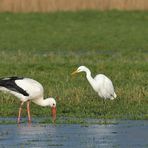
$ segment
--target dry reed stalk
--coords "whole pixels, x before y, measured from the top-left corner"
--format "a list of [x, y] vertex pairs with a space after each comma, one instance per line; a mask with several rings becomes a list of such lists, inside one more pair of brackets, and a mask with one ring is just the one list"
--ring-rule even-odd
[[8, 11], [9, 12], [41, 12], [60, 11], [65, 11], [69, 10], [73, 11], [80, 10], [88, 9], [103, 10], [110, 10], [114, 9], [125, 10], [148, 10], [148, 0], [0, 0], [0, 12], [4, 12]]

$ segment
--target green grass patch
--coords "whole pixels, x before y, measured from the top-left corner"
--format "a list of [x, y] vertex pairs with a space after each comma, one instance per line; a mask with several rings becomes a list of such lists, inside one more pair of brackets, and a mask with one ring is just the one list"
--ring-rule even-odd
[[[80, 11], [78, 12], [59, 12], [44, 14], [35, 13], [23, 14], [1, 13], [0, 16], [0, 52], [1, 50], [0, 59], [0, 76], [2, 77], [15, 75], [29, 77], [37, 80], [44, 86], [45, 92], [45, 97], [52, 96], [54, 97], [59, 96], [59, 100], [57, 100], [58, 117], [64, 116], [69, 117], [85, 118], [122, 119], [148, 119], [148, 45], [147, 41], [148, 29], [148, 12], [136, 12], [109, 11], [105, 12], [93, 11]], [[99, 98], [89, 85], [85, 77], [85, 74], [80, 74], [74, 77], [70, 75], [72, 71], [81, 65], [86, 65], [92, 71], [92, 75], [94, 76], [99, 73], [103, 73], [109, 77], [113, 82], [118, 98], [112, 101]], [[0, 116], [6, 117], [9, 116], [17, 116], [19, 105], [19, 100], [11, 95], [0, 93]], [[31, 106], [31, 113], [33, 117], [50, 116], [50, 108], [46, 108], [38, 106], [32, 103]], [[26, 116], [26, 106], [24, 106], [23, 116]]]

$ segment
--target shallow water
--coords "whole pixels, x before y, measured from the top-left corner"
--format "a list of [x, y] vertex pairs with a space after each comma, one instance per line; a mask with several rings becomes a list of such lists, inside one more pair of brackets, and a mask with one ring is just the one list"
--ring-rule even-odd
[[99, 147], [103, 148], [118, 147], [124, 147], [122, 148], [132, 147], [136, 148], [143, 147], [148, 147], [148, 121], [144, 121], [138, 120], [139, 121], [129, 120], [122, 121], [124, 120], [120, 121], [118, 121], [108, 124], [104, 125], [94, 124], [83, 125], [79, 124], [59, 124], [55, 125], [49, 124], [44, 124], [34, 123], [30, 125], [23, 123], [18, 126], [15, 124], [10, 124], [6, 125], [2, 124], [0, 126], [0, 147], [26, 147], [26, 148], [30, 147], [39, 148], [47, 147], [56, 148], [54, 147], [63, 148], [94, 148]]

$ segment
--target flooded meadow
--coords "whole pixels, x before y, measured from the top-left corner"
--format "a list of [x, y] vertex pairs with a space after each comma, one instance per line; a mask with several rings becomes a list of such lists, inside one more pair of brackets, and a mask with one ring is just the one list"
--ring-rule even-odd
[[148, 133], [148, 121], [144, 120], [124, 120], [114, 121], [107, 124], [98, 124], [95, 119], [96, 123], [90, 124], [88, 121], [88, 124], [60, 124], [52, 125], [54, 124], [33, 123], [28, 125], [27, 123], [23, 123], [19, 125], [15, 124], [0, 124], [0, 139], [1, 147], [10, 147], [14, 148], [19, 147], [34, 147], [41, 148], [46, 147], [57, 148], [55, 147], [62, 148], [77, 148], [75, 147], [84, 148], [92, 148], [99, 147], [103, 148], [116, 147], [132, 147], [136, 148], [141, 147], [148, 147], [148, 139], [147, 141]]

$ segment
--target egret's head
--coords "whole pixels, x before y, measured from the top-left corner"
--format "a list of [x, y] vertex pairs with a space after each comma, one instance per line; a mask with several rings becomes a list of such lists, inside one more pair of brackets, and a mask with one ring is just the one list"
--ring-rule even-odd
[[51, 108], [51, 113], [53, 122], [55, 122], [56, 118], [56, 102], [54, 98], [49, 98], [49, 104]]
[[85, 66], [81, 66], [77, 68], [77, 70], [72, 73], [72, 75], [80, 72], [86, 71], [87, 68]]

